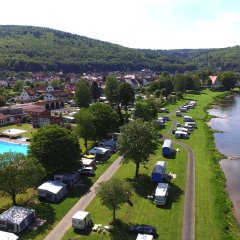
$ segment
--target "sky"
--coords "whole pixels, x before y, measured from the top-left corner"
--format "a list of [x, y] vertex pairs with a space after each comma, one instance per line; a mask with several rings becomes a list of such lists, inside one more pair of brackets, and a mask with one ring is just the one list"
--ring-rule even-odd
[[104, 41], [118, 44], [127, 47], [133, 48], [156, 49], [179, 49], [202, 48], [218, 48], [235, 46], [240, 44], [240, 0], [3, 0], [1, 3], [0, 25], [17, 25], [40, 26], [64, 31]]

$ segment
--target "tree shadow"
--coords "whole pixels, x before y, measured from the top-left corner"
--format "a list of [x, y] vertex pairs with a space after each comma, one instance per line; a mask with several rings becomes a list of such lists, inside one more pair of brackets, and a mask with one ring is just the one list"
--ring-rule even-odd
[[171, 209], [174, 202], [178, 202], [180, 198], [184, 193], [184, 191], [178, 186], [171, 182], [168, 182], [169, 186], [169, 191], [166, 203], [165, 205], [159, 206], [158, 207], [165, 209]]
[[89, 227], [85, 229], [80, 230], [82, 229], [76, 229], [76, 228], [73, 230], [75, 234], [79, 235], [88, 236], [91, 234], [92, 230], [92, 226]]
[[78, 184], [74, 187], [69, 188], [69, 192], [67, 197], [70, 198], [74, 198], [78, 197], [79, 198], [86, 194], [86, 193], [90, 191], [89, 190], [93, 184], [93, 183], [92, 179], [87, 176], [83, 176], [85, 177], [80, 178], [80, 180]]
[[147, 196], [151, 194], [155, 191], [156, 187], [156, 184], [153, 183], [151, 179], [151, 177], [146, 174], [139, 174], [139, 177], [137, 178], [128, 178], [127, 181], [129, 182], [133, 189], [135, 193], [142, 197], [147, 198]]
[[125, 239], [131, 240], [135, 240], [136, 238], [136, 236], [129, 233], [129, 227], [134, 224], [129, 224], [125, 223], [118, 219], [117, 220], [111, 223], [110, 238], [114, 240], [127, 240]]

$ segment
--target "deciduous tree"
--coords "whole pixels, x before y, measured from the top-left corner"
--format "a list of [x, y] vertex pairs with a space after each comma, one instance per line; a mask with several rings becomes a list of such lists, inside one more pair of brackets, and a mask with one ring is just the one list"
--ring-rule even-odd
[[37, 130], [33, 135], [29, 148], [29, 154], [34, 157], [44, 166], [48, 173], [53, 173], [57, 171], [70, 171], [75, 170], [78, 165], [78, 161], [80, 157], [80, 148], [79, 144], [78, 137], [69, 130], [66, 129], [57, 125], [47, 125]]
[[116, 77], [112, 75], [111, 75], [106, 78], [106, 82], [105, 93], [107, 98], [110, 103], [115, 104], [113, 103], [118, 103], [119, 101], [119, 94], [118, 89], [119, 83]]
[[236, 82], [236, 77], [235, 73], [231, 72], [223, 72], [220, 77], [221, 83], [224, 89], [226, 90], [230, 90], [235, 87], [237, 80]]
[[92, 113], [87, 109], [82, 109], [77, 113], [74, 115], [76, 122], [78, 125], [78, 133], [80, 137], [84, 139], [84, 143], [86, 151], [87, 151], [88, 147], [88, 140], [93, 139], [95, 138], [96, 134], [96, 130], [94, 124], [94, 117]]
[[78, 83], [77, 81], [75, 93], [74, 97], [77, 104], [80, 108], [87, 107], [89, 107], [91, 100], [91, 96], [90, 89], [88, 83], [84, 80], [80, 80]]
[[138, 177], [140, 164], [146, 163], [149, 159], [150, 154], [153, 154], [156, 149], [158, 144], [158, 140], [159, 136], [157, 131], [153, 124], [149, 122], [145, 122], [141, 119], [137, 119], [137, 120], [130, 122], [126, 125], [120, 128], [120, 136], [118, 137], [117, 148], [120, 154], [124, 156], [124, 162], [132, 161], [135, 163], [136, 167], [135, 173], [135, 177]]
[[119, 126], [119, 121], [117, 113], [108, 105], [101, 103], [97, 102], [99, 103], [92, 104], [89, 108], [89, 111], [93, 114], [94, 118], [94, 124], [96, 131], [97, 136], [98, 136], [100, 140], [102, 137], [106, 137], [108, 134], [117, 130]]
[[109, 180], [110, 181], [100, 183], [97, 189], [97, 195], [99, 196], [101, 203], [113, 212], [113, 219], [115, 222], [116, 218], [115, 212], [120, 208], [120, 206], [128, 201], [131, 193], [130, 186], [124, 181], [120, 179], [114, 178], [113, 178]]
[[0, 154], [0, 191], [11, 197], [14, 205], [16, 205], [16, 196], [21, 193], [24, 193], [27, 189], [35, 186], [46, 174], [45, 170], [40, 163], [38, 163], [36, 159], [26, 157], [22, 154], [13, 152], [7, 152], [9, 153]]

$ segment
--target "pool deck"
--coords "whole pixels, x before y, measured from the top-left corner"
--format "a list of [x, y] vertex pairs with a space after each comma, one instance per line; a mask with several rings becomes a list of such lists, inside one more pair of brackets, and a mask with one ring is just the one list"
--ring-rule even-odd
[[14, 139], [6, 137], [0, 137], [0, 141], [12, 143], [18, 144], [22, 144], [29, 145], [30, 143], [31, 142], [27, 142], [25, 138], [21, 139], [20, 138], [16, 139]]

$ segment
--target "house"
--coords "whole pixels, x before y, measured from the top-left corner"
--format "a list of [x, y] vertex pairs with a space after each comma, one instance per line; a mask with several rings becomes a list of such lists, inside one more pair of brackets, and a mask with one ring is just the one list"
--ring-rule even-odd
[[220, 87], [221, 85], [221, 84], [220, 80], [218, 76], [209, 76], [209, 80], [210, 79], [212, 84], [211, 87], [212, 88], [214, 88], [215, 89]]
[[40, 199], [43, 199], [47, 201], [54, 202], [58, 202], [65, 198], [68, 192], [67, 191], [67, 185], [58, 181], [47, 181], [37, 188], [37, 194]]
[[25, 113], [23, 112], [23, 108], [20, 106], [12, 106], [10, 107], [1, 107], [0, 110], [0, 125], [8, 125], [17, 121], [22, 121], [23, 117], [24, 119]]
[[19, 101], [24, 102], [29, 102], [36, 101], [36, 95], [32, 89], [30, 88], [25, 87], [19, 97], [18, 96]]
[[79, 177], [79, 173], [77, 172], [72, 172], [74, 173], [69, 173], [55, 174], [54, 177], [54, 181], [60, 181], [58, 182], [64, 183], [70, 186], [72, 186], [78, 181]]
[[35, 210], [16, 206], [12, 206], [12, 207], [0, 214], [0, 228], [3, 229], [4, 229], [10, 232], [19, 233], [21, 232], [27, 227], [34, 221], [36, 217]]
[[12, 233], [7, 232], [3, 231], [0, 231], [0, 239], [3, 240], [17, 240], [20, 238], [18, 236]]

